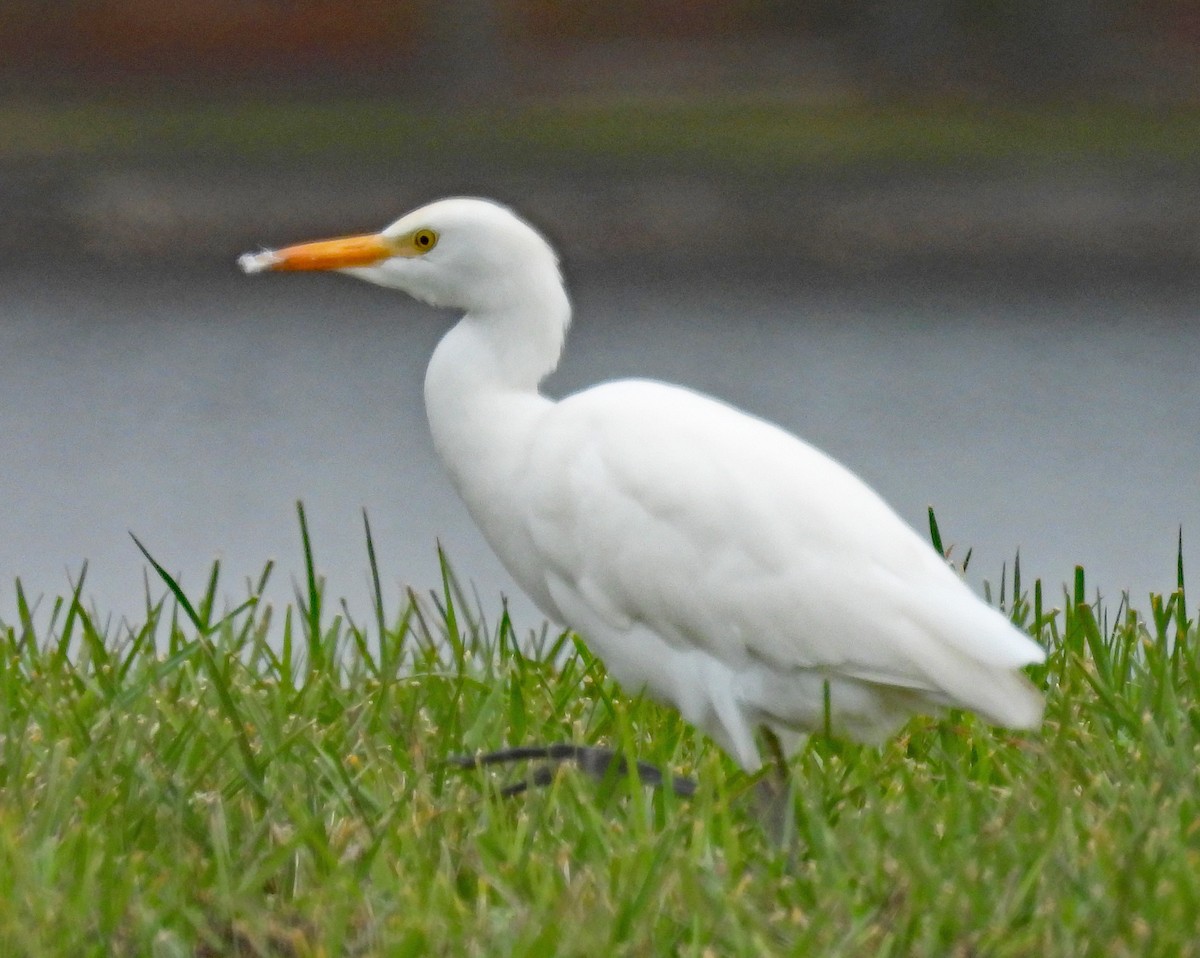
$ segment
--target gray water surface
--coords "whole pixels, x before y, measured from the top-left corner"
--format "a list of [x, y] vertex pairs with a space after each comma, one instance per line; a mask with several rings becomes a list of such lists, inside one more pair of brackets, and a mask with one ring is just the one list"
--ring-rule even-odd
[[[142, 607], [144, 564], [128, 535], [131, 530], [192, 589], [199, 589], [214, 557], [222, 558], [228, 598], [237, 600], [268, 558], [279, 560], [272, 600], [285, 601], [302, 569], [294, 502], [305, 501], [320, 569], [363, 622], [371, 619], [361, 510], [369, 512], [390, 603], [406, 584], [423, 591], [438, 585], [437, 539], [494, 615], [505, 592], [522, 630], [542, 623], [491, 555], [440, 471], [426, 429], [420, 393], [424, 364], [450, 319], [399, 295], [333, 276], [242, 277], [228, 264], [210, 264], [186, 273], [14, 272], [0, 278], [0, 618], [13, 621], [15, 576], [31, 594], [60, 595], [88, 559], [87, 596], [101, 612], [136, 617]], [[631, 279], [614, 274], [576, 282], [577, 318], [562, 366], [546, 385], [557, 396], [607, 378], [645, 376], [687, 384], [782, 424], [848, 464], [923, 531], [927, 504], [936, 506], [945, 539], [974, 548], [970, 578], [995, 580], [1019, 547], [1025, 582], [1040, 575], [1057, 590], [1078, 562], [1088, 568], [1089, 584], [1114, 600], [1127, 588], [1142, 608], [1146, 592], [1173, 588], [1177, 531], [1184, 526], [1186, 561], [1200, 571], [1200, 293], [1154, 290], [1018, 292], [907, 287], [851, 290], [745, 277]]]

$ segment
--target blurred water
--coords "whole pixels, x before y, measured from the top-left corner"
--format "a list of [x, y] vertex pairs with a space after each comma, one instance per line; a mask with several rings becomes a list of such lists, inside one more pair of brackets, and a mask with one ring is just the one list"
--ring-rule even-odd
[[[494, 616], [501, 591], [510, 596], [519, 628], [539, 627], [541, 620], [492, 557], [442, 476], [428, 437], [420, 398], [424, 362], [450, 319], [386, 291], [331, 276], [241, 277], [230, 264], [211, 264], [184, 274], [107, 270], [7, 273], [0, 287], [0, 616], [12, 622], [17, 575], [31, 594], [58, 595], [88, 559], [87, 595], [101, 612], [136, 616], [142, 605], [144, 564], [127, 535], [133, 530], [161, 562], [198, 590], [214, 556], [222, 559], [231, 600], [271, 556], [280, 561], [271, 598], [283, 602], [302, 568], [294, 501], [305, 500], [321, 571], [362, 622], [371, 618], [360, 510], [369, 510], [390, 604], [409, 583], [421, 591], [437, 586], [437, 538]], [[912, 523], [924, 529], [926, 505], [935, 504], [946, 539], [974, 549], [973, 578], [994, 580], [1019, 546], [1026, 583], [1039, 574], [1057, 588], [1081, 562], [1093, 586], [1112, 598], [1128, 588], [1144, 608], [1144, 593], [1173, 586], [1176, 532], [1182, 523], [1193, 582], [1200, 567], [1200, 294], [1138, 289], [1097, 293], [903, 287], [854, 290], [740, 277], [723, 279], [584, 277], [574, 284], [578, 315], [563, 366], [547, 385], [557, 395], [605, 378], [639, 374], [684, 383], [727, 399], [803, 435], [859, 472]]]

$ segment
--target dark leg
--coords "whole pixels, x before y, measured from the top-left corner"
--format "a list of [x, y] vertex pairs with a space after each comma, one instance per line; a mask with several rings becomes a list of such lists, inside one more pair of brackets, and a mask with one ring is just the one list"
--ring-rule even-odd
[[[521, 746], [473, 756], [455, 756], [448, 759], [449, 764], [462, 768], [481, 768], [486, 766], [533, 760], [549, 763], [537, 767], [530, 779], [505, 787], [501, 793], [505, 795], [517, 795], [531, 787], [547, 786], [553, 777], [550, 766], [571, 762], [593, 778], [604, 779], [611, 772], [624, 776], [628, 770], [627, 760], [612, 749], [561, 743], [546, 746]], [[691, 797], [697, 788], [695, 780], [665, 773], [655, 765], [640, 761], [636, 763], [639, 780], [644, 784], [659, 788], [669, 787], [678, 796]]]
[[793, 785], [787, 760], [778, 737], [767, 727], [763, 725], [761, 732], [771, 758], [771, 768], [756, 782], [756, 794], [759, 817], [767, 834], [778, 847], [783, 848], [790, 846], [795, 833], [795, 815]]

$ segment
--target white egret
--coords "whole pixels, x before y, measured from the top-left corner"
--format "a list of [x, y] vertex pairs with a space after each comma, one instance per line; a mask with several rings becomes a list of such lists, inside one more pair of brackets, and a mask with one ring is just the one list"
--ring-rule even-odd
[[1044, 659], [1043, 649], [973, 594], [942, 557], [846, 467], [772, 424], [685, 388], [642, 379], [603, 383], [556, 401], [539, 393], [539, 384], [558, 363], [571, 313], [554, 250], [535, 229], [500, 204], [458, 197], [422, 206], [379, 233], [243, 255], [244, 271], [339, 270], [464, 315], [435, 348], [423, 389], [434, 444], [461, 498], [506, 569], [548, 617], [577, 631], [622, 685], [673, 706], [751, 772], [761, 766], [755, 731], [764, 727], [772, 744], [794, 751], [803, 734], [825, 726], [859, 741], [880, 742], [914, 713], [961, 706], [998, 725], [1030, 729], [1040, 722], [1043, 699], [1019, 670]]

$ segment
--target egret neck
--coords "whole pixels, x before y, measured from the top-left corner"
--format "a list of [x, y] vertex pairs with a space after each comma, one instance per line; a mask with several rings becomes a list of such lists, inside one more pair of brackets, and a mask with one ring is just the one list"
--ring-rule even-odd
[[539, 262], [536, 268], [508, 279], [497, 302], [472, 308], [443, 337], [429, 362], [424, 385], [426, 409], [434, 445], [456, 488], [488, 539], [495, 545], [496, 525], [520, 511], [496, 507], [509, 498], [516, 478], [526, 462], [540, 422], [554, 402], [538, 393], [539, 384], [558, 365], [571, 315], [570, 304], [557, 270]]

